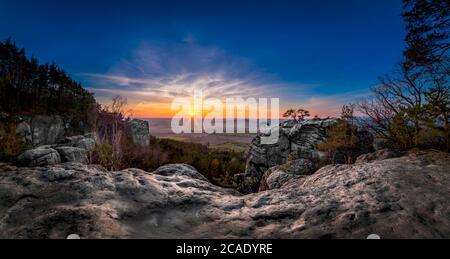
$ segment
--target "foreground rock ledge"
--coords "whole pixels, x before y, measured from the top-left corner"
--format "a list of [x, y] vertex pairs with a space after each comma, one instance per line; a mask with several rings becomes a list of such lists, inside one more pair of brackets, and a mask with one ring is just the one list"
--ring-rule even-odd
[[365, 238], [370, 234], [377, 234], [384, 238], [450, 238], [450, 158], [448, 154], [429, 151], [414, 153], [401, 157], [348, 166], [344, 165], [327, 166], [312, 175], [295, 177], [278, 189], [244, 196], [232, 191], [212, 185], [193, 168], [187, 165], [168, 165], [151, 173], [135, 169], [130, 169], [117, 172], [108, 172], [100, 167], [69, 163], [54, 166], [30, 168], [17, 168], [5, 165], [0, 166], [0, 238], [64, 238], [73, 233], [79, 234], [83, 238]]

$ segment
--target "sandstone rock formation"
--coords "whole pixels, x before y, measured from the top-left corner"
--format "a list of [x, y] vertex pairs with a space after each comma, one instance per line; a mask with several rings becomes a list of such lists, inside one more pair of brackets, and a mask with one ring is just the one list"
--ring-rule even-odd
[[[42, 146], [68, 144], [67, 146], [82, 148], [88, 151], [92, 151], [95, 146], [97, 137], [95, 133], [89, 133], [85, 134], [89, 129], [82, 125], [74, 128], [70, 123], [71, 119], [70, 115], [65, 116], [53, 115], [50, 116], [38, 115], [31, 116], [13, 115], [2, 113], [0, 124], [0, 141], [6, 137], [6, 132], [4, 127], [2, 127], [3, 120], [7, 123], [14, 125], [16, 134], [23, 140], [23, 143], [36, 148]], [[134, 144], [145, 147], [150, 145], [150, 139], [149, 122], [142, 120], [134, 119], [129, 122], [130, 133]], [[67, 137], [73, 132], [83, 135]]]
[[[261, 184], [261, 180], [266, 171], [275, 166], [285, 164], [290, 156], [296, 159], [306, 159], [310, 160], [316, 165], [321, 164], [321, 161], [325, 159], [324, 154], [317, 149], [317, 145], [326, 141], [327, 137], [327, 130], [336, 125], [337, 119], [326, 119], [322, 120], [309, 120], [300, 122], [288, 121], [281, 124], [279, 128], [280, 135], [278, 143], [271, 145], [265, 145], [261, 144], [261, 136], [258, 136], [253, 140], [249, 151], [245, 173], [242, 186], [240, 190], [243, 193], [257, 192]], [[367, 150], [362, 151], [361, 153], [371, 152], [373, 139], [370, 133], [364, 130], [359, 130], [358, 137], [366, 143]]]
[[0, 165], [0, 238], [65, 238], [70, 234], [77, 234], [83, 238], [364, 238], [374, 233], [384, 238], [450, 238], [450, 154], [429, 151], [411, 153], [406, 156], [351, 165], [334, 165], [323, 168], [312, 175], [296, 175], [279, 188], [244, 196], [234, 191], [212, 185], [190, 165], [169, 165], [151, 173], [136, 169], [131, 169], [115, 172], [109, 172], [97, 166], [68, 163], [45, 167], [19, 168], [8, 165]]
[[63, 162], [70, 162], [87, 163], [89, 154], [95, 147], [95, 141], [90, 136], [92, 135], [88, 134], [84, 136], [75, 136], [66, 138], [58, 144], [41, 146], [36, 148], [25, 151], [24, 153], [18, 156], [17, 161], [19, 165], [28, 167], [41, 166], [54, 165]]
[[[53, 115], [49, 116], [45, 115], [37, 115], [31, 116], [23, 115], [14, 115], [4, 114], [0, 120], [4, 120], [6, 122], [15, 122], [15, 130], [17, 135], [22, 138], [23, 142], [32, 146], [37, 147], [45, 145], [52, 145], [57, 144], [64, 140], [64, 137], [75, 130], [74, 129], [69, 123], [64, 121], [70, 120], [70, 115], [65, 116]], [[85, 126], [81, 126], [74, 132], [88, 132]], [[0, 140], [4, 134], [0, 133]]]
[[131, 131], [133, 142], [135, 144], [141, 146], [145, 146], [143, 147], [149, 146], [150, 142], [150, 134], [149, 125], [148, 121], [141, 120], [137, 119], [134, 119], [130, 121]]
[[19, 165], [28, 166], [32, 167], [39, 166], [54, 165], [62, 162], [59, 153], [54, 149], [48, 146], [41, 146], [41, 147], [29, 150], [26, 151], [17, 158]]
[[54, 144], [63, 139], [65, 132], [65, 126], [63, 120], [60, 116], [36, 116], [31, 118], [31, 122], [32, 144], [35, 147], [43, 145], [49, 145]]

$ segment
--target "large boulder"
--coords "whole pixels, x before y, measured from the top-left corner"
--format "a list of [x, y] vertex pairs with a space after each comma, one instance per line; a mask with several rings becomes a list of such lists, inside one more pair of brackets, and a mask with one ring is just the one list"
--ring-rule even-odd
[[110, 172], [98, 166], [69, 163], [43, 167], [21, 168], [0, 164], [0, 238], [65, 238], [70, 234], [77, 234], [82, 238], [174, 238], [178, 239], [209, 238], [351, 238], [365, 239], [369, 234], [378, 234], [382, 239], [399, 238], [450, 238], [450, 154], [429, 151], [412, 153], [402, 157], [351, 165], [332, 165], [324, 167], [312, 175], [297, 175], [278, 188], [244, 196], [234, 191], [215, 186], [208, 182], [194, 168], [184, 165], [170, 165], [153, 172], [132, 169]]
[[46, 146], [42, 146], [37, 148], [25, 151], [24, 153], [18, 156], [17, 161], [19, 165], [30, 167], [40, 166], [53, 165], [60, 163], [61, 159], [59, 153], [54, 149], [50, 147]]
[[62, 118], [59, 116], [36, 116], [31, 118], [32, 143], [34, 147], [45, 145], [51, 145], [56, 143], [62, 140], [64, 136], [65, 132], [65, 125]]
[[148, 121], [146, 121], [138, 119], [134, 119], [130, 121], [131, 132], [133, 141], [134, 144], [145, 147], [150, 145], [150, 134], [149, 125]]

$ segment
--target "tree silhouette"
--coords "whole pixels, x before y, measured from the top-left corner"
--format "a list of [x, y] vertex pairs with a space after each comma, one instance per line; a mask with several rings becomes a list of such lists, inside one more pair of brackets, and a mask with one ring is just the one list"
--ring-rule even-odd
[[81, 123], [85, 127], [93, 126], [92, 118], [98, 111], [98, 106], [92, 94], [85, 90], [66, 73], [55, 64], [40, 64], [35, 56], [27, 57], [24, 49], [19, 49], [13, 41], [9, 40], [0, 43], [0, 112], [4, 112], [12, 114], [20, 114], [61, 115], [65, 117], [70, 117], [71, 129], [77, 129]]
[[450, 33], [450, 1], [446, 0], [403, 0], [404, 4], [404, 11], [402, 15], [406, 23], [407, 34], [406, 39], [407, 48], [404, 52], [405, 59], [404, 65], [406, 69], [415, 69], [424, 70], [436, 74], [450, 74], [450, 43], [449, 39]]
[[288, 109], [283, 115], [284, 118], [290, 118], [295, 121], [298, 122], [305, 120], [305, 118], [310, 117], [310, 115], [309, 111], [302, 109], [296, 109], [298, 110], [292, 109]]

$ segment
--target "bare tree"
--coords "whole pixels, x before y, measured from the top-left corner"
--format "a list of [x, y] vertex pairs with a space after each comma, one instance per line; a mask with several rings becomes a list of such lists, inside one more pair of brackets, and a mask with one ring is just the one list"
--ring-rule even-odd
[[372, 96], [365, 100], [359, 102], [357, 106], [358, 110], [362, 113], [369, 119], [366, 125], [374, 131], [378, 136], [394, 142], [397, 141], [397, 133], [394, 131], [395, 127], [393, 127], [394, 119], [402, 114], [408, 116], [408, 119], [413, 123], [415, 131], [418, 132], [420, 125], [420, 120], [423, 115], [422, 107], [424, 103], [425, 95], [425, 86], [417, 75], [409, 73], [404, 69], [400, 69], [391, 74], [381, 78], [378, 86], [372, 89]]
[[125, 131], [126, 122], [128, 119], [125, 115], [125, 108], [128, 101], [122, 97], [118, 95], [113, 98], [111, 103], [109, 106], [105, 106], [99, 116], [97, 123], [97, 132], [100, 138], [100, 145], [105, 146], [111, 147], [109, 148], [104, 147], [104, 148], [101, 152], [110, 154], [102, 154], [109, 159], [103, 159], [111, 161], [103, 161], [109, 164], [108, 166], [111, 170], [118, 169], [123, 158], [122, 141], [125, 136], [124, 129]]
[[401, 63], [400, 68], [391, 75], [383, 77], [380, 81], [380, 85], [374, 88], [372, 97], [363, 101], [358, 104], [358, 110], [364, 114], [368, 120], [368, 125], [378, 136], [395, 143], [401, 143], [405, 148], [422, 144], [426, 138], [438, 139], [442, 137], [446, 139], [447, 150], [450, 150], [449, 102], [450, 48], [450, 14], [449, 10], [450, 1], [444, 0], [427, 1], [423, 0], [404, 0], [404, 11], [402, 15], [406, 23], [407, 35], [405, 40], [406, 46], [404, 53], [405, 60]]
[[449, 92], [448, 83], [441, 77], [431, 82], [428, 77], [424, 77], [422, 73], [416, 73], [403, 67], [391, 74], [380, 79], [380, 85], [372, 89], [372, 97], [359, 102], [357, 108], [366, 118], [366, 126], [376, 133], [377, 137], [382, 138], [393, 144], [405, 149], [413, 147], [425, 146], [430, 144], [443, 136], [446, 138], [447, 146], [450, 146], [449, 127]]

